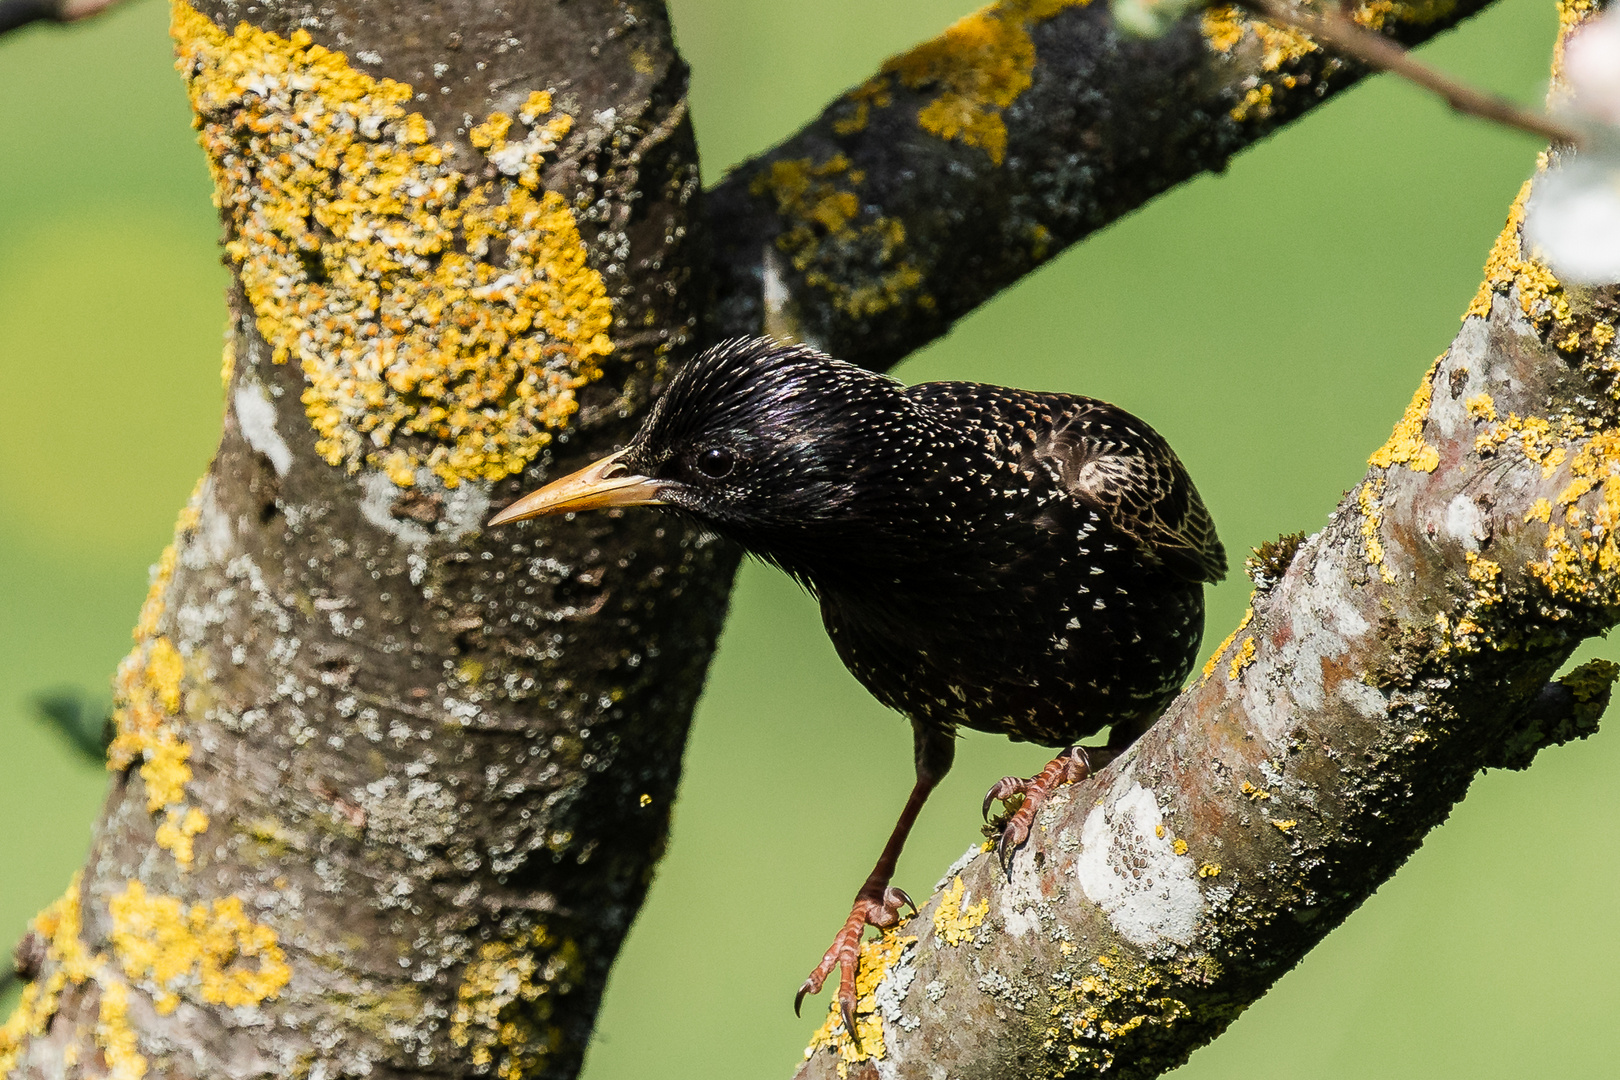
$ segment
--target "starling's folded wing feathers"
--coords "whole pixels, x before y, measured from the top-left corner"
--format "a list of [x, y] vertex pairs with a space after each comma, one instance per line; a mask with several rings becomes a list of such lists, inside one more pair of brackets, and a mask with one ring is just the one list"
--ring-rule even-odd
[[1210, 515], [1187, 472], [1166, 441], [1144, 423], [1105, 402], [1070, 397], [1051, 409], [1048, 429], [1036, 438], [1031, 457], [1052, 471], [1062, 486], [1078, 501], [1103, 511], [1115, 527], [1141, 544], [1144, 552], [1184, 579], [1197, 582], [1217, 582], [1226, 576], [1227, 560]]

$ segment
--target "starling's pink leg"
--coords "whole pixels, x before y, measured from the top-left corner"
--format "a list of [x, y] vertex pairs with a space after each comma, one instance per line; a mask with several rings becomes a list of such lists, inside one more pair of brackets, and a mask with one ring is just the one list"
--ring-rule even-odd
[[910, 906], [914, 915], [918, 908], [904, 891], [889, 885], [901, 852], [912, 827], [931, 791], [948, 771], [954, 751], [951, 735], [932, 732], [915, 723], [917, 780], [874, 869], [857, 894], [850, 915], [819, 963], [795, 996], [796, 1015], [805, 995], [819, 992], [835, 965], [840, 969], [838, 1000], [845, 1027], [852, 1039], [858, 1039], [855, 1021], [856, 998], [855, 987], [861, 935], [868, 924], [883, 930], [898, 924], [902, 905]]
[[983, 812], [987, 818], [992, 803], [998, 800], [1004, 801], [1021, 794], [1024, 801], [1005, 823], [996, 846], [997, 856], [1005, 872], [1010, 875], [1011, 859], [1028, 838], [1036, 814], [1055, 788], [1062, 784], [1080, 782], [1118, 756], [1121, 750], [1110, 747], [1083, 747], [1078, 745], [1069, 747], [1047, 764], [1039, 774], [1030, 778], [1005, 777], [992, 786], [984, 799]]

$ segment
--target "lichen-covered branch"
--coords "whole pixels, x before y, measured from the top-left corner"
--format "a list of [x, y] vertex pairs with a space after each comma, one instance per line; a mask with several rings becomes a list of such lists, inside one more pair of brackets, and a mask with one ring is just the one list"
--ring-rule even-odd
[[490, 506], [622, 440], [695, 323], [687, 231], [698, 166], [685, 110], [685, 75], [660, 6], [587, 0], [561, 5], [236, 3], [175, 4], [175, 46], [215, 185], [234, 282], [224, 362], [228, 407], [222, 442], [160, 561], [117, 682], [111, 790], [85, 871], [35, 923], [23, 1004], [0, 1031], [0, 1075], [153, 1077], [568, 1076], [576, 1072], [605, 978], [663, 846], [687, 725], [722, 614], [733, 555], [677, 524], [645, 517], [483, 531]]
[[[888, 63], [790, 139], [733, 171], [708, 194], [705, 212], [713, 235], [716, 296], [708, 321], [708, 338], [765, 332], [815, 343], [838, 357], [882, 370], [945, 332], [954, 321], [1073, 243], [1196, 174], [1221, 169], [1232, 155], [1361, 78], [1366, 69], [1303, 36], [1228, 6], [1216, 6], [1153, 40], [1122, 34], [1102, 0], [1000, 0]], [[1485, 6], [1486, 0], [1405, 3], [1369, 0], [1351, 12], [1356, 22], [1408, 45], [1423, 41]]]
[[[1483, 767], [1525, 768], [1538, 749], [1592, 733], [1620, 666], [1599, 660], [1553, 680], [1578, 643], [1620, 622], [1620, 286], [1580, 290], [1560, 283], [1520, 242], [1527, 183], [1486, 266], [1486, 278], [1452, 346], [1433, 364], [1392, 435], [1321, 533], [1261, 554], [1251, 610], [1165, 717], [1116, 763], [1041, 812], [1036, 833], [1005, 881], [994, 858], [972, 848], [917, 917], [870, 945], [854, 1041], [830, 1014], [799, 1076], [959, 1077], [1158, 1076], [1213, 1037], [1385, 881], [1445, 817]], [[1579, 0], [1564, 7], [1566, 29], [1596, 7]]]

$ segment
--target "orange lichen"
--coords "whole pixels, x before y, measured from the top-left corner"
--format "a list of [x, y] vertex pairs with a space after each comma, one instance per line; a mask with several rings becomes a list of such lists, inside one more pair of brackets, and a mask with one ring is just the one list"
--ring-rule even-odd
[[127, 978], [152, 990], [156, 1011], [167, 1016], [179, 1005], [182, 991], [205, 1002], [233, 1008], [256, 1005], [279, 994], [292, 977], [274, 930], [248, 919], [237, 896], [188, 907], [175, 897], [148, 894], [140, 881], [130, 881], [125, 891], [108, 901], [113, 950]]
[[936, 942], [955, 947], [972, 939], [977, 928], [983, 921], [988, 911], [988, 898], [982, 898], [976, 903], [962, 907], [965, 885], [961, 876], [957, 875], [940, 895], [939, 905], [934, 912], [933, 921]]
[[1397, 464], [1404, 464], [1416, 472], [1432, 473], [1439, 464], [1438, 451], [1423, 440], [1422, 427], [1427, 418], [1431, 401], [1431, 375], [1423, 379], [1403, 415], [1385, 444], [1368, 459], [1372, 467], [1389, 468]]
[[889, 971], [918, 939], [914, 936], [902, 936], [891, 930], [861, 944], [855, 988], [856, 994], [855, 1024], [859, 1038], [852, 1038], [845, 1027], [835, 994], [830, 1004], [828, 1016], [814, 1034], [804, 1053], [807, 1059], [823, 1048], [837, 1054], [836, 1070], [841, 1079], [848, 1076], [850, 1066], [859, 1062], [885, 1060], [886, 1050], [876, 993], [877, 988]]
[[[451, 486], [464, 479], [496, 480], [524, 467], [576, 410], [575, 390], [601, 374], [598, 361], [611, 352], [612, 307], [600, 274], [591, 267], [572, 212], [561, 194], [537, 189], [543, 156], [571, 129], [567, 116], [540, 122], [550, 97], [532, 94], [516, 118], [494, 113], [471, 136], [501, 177], [480, 184], [449, 168], [425, 118], [406, 111], [412, 87], [365, 75], [297, 29], [289, 39], [242, 23], [230, 35], [182, 1], [173, 8], [173, 33], [228, 228], [227, 249], [275, 362], [298, 361], [309, 383], [302, 399], [326, 462], [355, 471], [368, 464], [405, 486], [425, 467]], [[532, 128], [522, 140], [509, 137], [525, 122]]]
[[480, 946], [475, 960], [467, 966], [459, 986], [449, 1034], [453, 1045], [468, 1050], [472, 1064], [481, 1071], [492, 1071], [503, 1080], [516, 1080], [542, 1072], [547, 1059], [561, 1047], [564, 1033], [550, 1021], [557, 996], [570, 992], [581, 971], [578, 948], [572, 941], [557, 938], [542, 926], [513, 941], [493, 941]]

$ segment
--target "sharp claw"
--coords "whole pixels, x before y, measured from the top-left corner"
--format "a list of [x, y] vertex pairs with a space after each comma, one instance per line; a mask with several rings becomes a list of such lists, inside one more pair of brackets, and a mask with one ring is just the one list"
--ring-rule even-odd
[[890, 891], [897, 897], [899, 902], [894, 905], [898, 914], [900, 905], [903, 904], [910, 907], [914, 917], [917, 914], [919, 909], [913, 900], [904, 890], [897, 887], [891, 887]]
[[995, 787], [993, 786], [987, 794], [984, 799], [982, 807], [982, 815], [984, 820], [988, 823], [989, 817], [989, 810], [995, 799]]
[[859, 1038], [855, 1022], [855, 1012], [854, 1003], [846, 998], [841, 1000], [840, 1009], [847, 1032], [854, 1043], [859, 1047]]
[[801, 1016], [801, 1008], [802, 1002], [809, 990], [808, 983], [799, 989], [795, 996], [794, 1003], [794, 1009], [796, 1017]]

